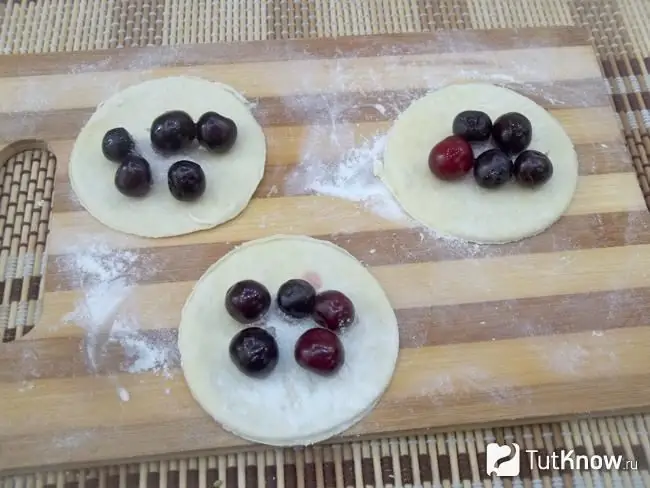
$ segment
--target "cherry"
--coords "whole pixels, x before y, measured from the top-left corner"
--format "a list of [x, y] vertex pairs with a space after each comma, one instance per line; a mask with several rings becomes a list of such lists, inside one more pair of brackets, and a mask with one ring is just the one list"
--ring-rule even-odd
[[309, 316], [312, 312], [315, 304], [316, 292], [313, 286], [305, 280], [299, 279], [291, 279], [281, 285], [278, 291], [277, 300], [278, 307], [287, 315], [294, 318], [303, 318]]
[[204, 193], [206, 186], [206, 180], [205, 175], [200, 165], [194, 162], [186, 160], [180, 160], [171, 165], [168, 171], [168, 187], [172, 196], [178, 200], [183, 201], [192, 201], [197, 199]]
[[131, 197], [142, 197], [148, 193], [153, 183], [152, 175], [149, 163], [143, 157], [132, 153], [127, 155], [115, 173], [114, 182], [117, 189], [124, 195]]
[[514, 166], [514, 172], [517, 182], [523, 186], [531, 188], [542, 185], [548, 181], [553, 175], [553, 166], [548, 156], [538, 151], [532, 150], [526, 150], [519, 155], [515, 161]]
[[198, 120], [196, 125], [197, 131], [197, 139], [200, 145], [211, 151], [220, 153], [228, 151], [235, 143], [237, 136], [237, 126], [233, 120], [215, 112], [205, 112]]
[[243, 324], [248, 324], [260, 319], [264, 315], [268, 312], [271, 302], [271, 295], [265, 286], [258, 282], [253, 280], [243, 280], [236, 283], [229, 288], [226, 294], [225, 301], [225, 307], [230, 316], [237, 321]]
[[454, 119], [452, 126], [453, 134], [457, 135], [469, 142], [487, 141], [490, 137], [492, 128], [492, 122], [490, 118], [485, 112], [470, 110], [459, 113]]
[[248, 327], [238, 332], [232, 339], [229, 346], [229, 354], [231, 359], [240, 371], [250, 376], [259, 378], [267, 376], [277, 365], [279, 357], [279, 352], [277, 343], [273, 336], [262, 328], [256, 327]]
[[501, 186], [510, 181], [513, 169], [513, 163], [507, 154], [498, 149], [490, 149], [479, 155], [475, 162], [474, 171], [474, 176], [478, 185], [484, 188], [493, 189]]
[[336, 334], [329, 330], [322, 328], [311, 328], [301, 335], [296, 343], [294, 354], [295, 359], [300, 366], [313, 372], [323, 375], [331, 375], [337, 372], [340, 368], [344, 361], [344, 351], [342, 343]]
[[459, 136], [453, 135], [442, 140], [433, 147], [429, 155], [428, 162], [430, 170], [434, 175], [443, 180], [453, 180], [461, 178], [472, 168], [474, 159], [472, 149], [470, 145], [466, 140]]
[[319, 325], [335, 332], [352, 324], [355, 318], [355, 309], [353, 303], [346, 295], [339, 291], [333, 290], [327, 290], [316, 295], [312, 316], [315, 322]]
[[196, 128], [193, 120], [189, 114], [180, 110], [172, 110], [159, 115], [153, 122], [150, 131], [150, 139], [153, 147], [158, 151], [164, 153], [170, 153], [178, 151], [188, 146], [193, 142], [196, 132]]
[[517, 154], [527, 148], [532, 139], [532, 125], [528, 118], [517, 112], [510, 112], [500, 116], [494, 123], [492, 129], [492, 135], [494, 142], [498, 148], [507, 153], [512, 155]]
[[124, 127], [119, 127], [108, 130], [105, 134], [102, 140], [102, 152], [107, 159], [113, 162], [122, 163], [129, 154], [135, 151], [135, 143], [130, 133]]

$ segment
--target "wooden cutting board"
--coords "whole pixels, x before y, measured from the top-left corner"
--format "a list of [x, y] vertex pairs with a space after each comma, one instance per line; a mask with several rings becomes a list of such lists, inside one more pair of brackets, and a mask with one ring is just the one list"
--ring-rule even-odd
[[[38, 325], [21, 340], [0, 346], [0, 469], [99, 461], [248, 445], [225, 432], [200, 409], [187, 391], [175, 350], [176, 329], [183, 300], [205, 269], [237, 243], [277, 233], [307, 234], [336, 242], [368, 265], [386, 291], [399, 317], [402, 350], [394, 381], [378, 407], [343, 437], [370, 436], [417, 429], [519, 422], [578, 414], [639, 410], [650, 405], [650, 220], [596, 59], [581, 30], [555, 29], [477, 31], [226, 45], [212, 45], [0, 58], [0, 138], [5, 144], [26, 139], [46, 140], [58, 159], [45, 284], [44, 309]], [[309, 185], [284, 184], [311, 164], [367, 164], [369, 155], [352, 147], [375, 147], [372, 142], [410, 102], [432, 88], [468, 80], [482, 80], [508, 86], [535, 99], [560, 120], [577, 147], [581, 174], [577, 193], [565, 216], [547, 232], [515, 245], [473, 246], [437, 239], [393, 221], [353, 193], [354, 178], [346, 180], [337, 165], [331, 166], [344, 198], [308, 192]], [[122, 88], [147, 79], [188, 73], [233, 85], [252, 100], [269, 142], [266, 175], [248, 209], [239, 218], [214, 230], [162, 240], [136, 238], [110, 231], [84, 212], [69, 189], [67, 161], [76, 134], [100, 101]], [[115, 315], [103, 310], [112, 335], [91, 333], [79, 314], [80, 306], [96, 307], [113, 292], [92, 289], [92, 271], [120, 280], [135, 274]], [[92, 260], [78, 249], [100, 253], [115, 249], [122, 269]], [[112, 320], [121, 316], [120, 329]]]

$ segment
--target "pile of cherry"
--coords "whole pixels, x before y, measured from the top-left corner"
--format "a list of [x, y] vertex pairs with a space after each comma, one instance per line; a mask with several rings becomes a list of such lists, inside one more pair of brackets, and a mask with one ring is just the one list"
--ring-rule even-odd
[[[154, 151], [164, 156], [170, 156], [191, 146], [195, 139], [207, 150], [214, 153], [224, 153], [233, 146], [237, 137], [237, 127], [233, 120], [215, 112], [206, 112], [195, 123], [190, 115], [180, 110], [172, 110], [164, 113], [155, 118], [150, 129], [150, 140]], [[150, 191], [153, 181], [150, 164], [140, 153], [131, 134], [122, 126], [107, 131], [102, 140], [102, 152], [107, 159], [120, 165], [115, 173], [114, 184], [122, 194], [131, 197], [143, 197]], [[179, 160], [171, 165], [168, 170], [168, 187], [175, 199], [182, 201], [192, 201], [197, 199], [204, 193], [206, 186], [206, 178], [201, 166], [195, 162], [187, 160]]]
[[[510, 112], [502, 115], [493, 122], [485, 112], [471, 110], [459, 113], [455, 118], [452, 125], [453, 135], [444, 139], [434, 146], [429, 155], [428, 163], [432, 174], [443, 180], [456, 180], [461, 178], [472, 169], [475, 181], [482, 188], [493, 189], [501, 187], [514, 177], [519, 184], [528, 188], [535, 188], [547, 182], [553, 174], [553, 166], [548, 156], [538, 151], [527, 149], [532, 139], [532, 126], [528, 118], [517, 112]], [[485, 151], [475, 158], [471, 143], [485, 143], [491, 138], [496, 147]]]
[[[313, 320], [318, 326], [309, 329], [298, 338], [294, 348], [294, 358], [301, 367], [324, 376], [332, 375], [338, 371], [344, 362], [344, 351], [343, 346], [337, 334], [354, 323], [356, 313], [352, 301], [342, 292], [335, 290], [327, 290], [317, 294], [313, 286], [304, 279], [290, 279], [280, 286], [276, 298], [277, 307], [287, 317], [288, 322], [305, 319]], [[278, 344], [273, 336], [262, 327], [249, 325], [259, 321], [270, 311], [272, 297], [265, 285], [253, 280], [244, 280], [236, 283], [228, 289], [225, 299], [225, 307], [230, 316], [238, 322], [247, 326], [237, 333], [231, 340], [229, 347], [230, 358], [240, 371], [249, 376], [261, 378], [266, 376], [277, 366], [279, 355]]]

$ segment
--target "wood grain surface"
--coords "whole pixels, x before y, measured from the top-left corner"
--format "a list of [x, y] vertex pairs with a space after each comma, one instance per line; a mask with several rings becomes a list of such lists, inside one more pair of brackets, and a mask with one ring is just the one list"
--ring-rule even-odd
[[[25, 139], [45, 140], [58, 159], [45, 284], [44, 308], [38, 325], [21, 340], [0, 346], [0, 469], [93, 462], [220, 448], [233, 449], [249, 444], [224, 432], [192, 400], [179, 367], [175, 342], [180, 310], [192, 286], [209, 265], [240, 242], [279, 233], [307, 234], [337, 243], [368, 265], [387, 293], [399, 317], [402, 350], [393, 383], [375, 411], [343, 436], [367, 436], [426, 428], [529, 421], [580, 414], [640, 410], [650, 404], [650, 219], [593, 51], [580, 29], [555, 28], [368, 37], [63, 54], [0, 57], [0, 140], [4, 147]], [[500, 246], [474, 246], [435, 238], [387, 218], [354, 201], [316, 194], [284, 185], [305, 158], [306, 146], [316, 144], [323, 163], [340, 161], [344, 153], [373, 135], [385, 132], [399, 112], [428, 90], [454, 82], [477, 79], [508, 86], [536, 100], [558, 118], [576, 145], [581, 165], [577, 193], [565, 216], [547, 232], [519, 243]], [[233, 85], [255, 103], [254, 114], [263, 125], [269, 145], [266, 175], [250, 205], [239, 218], [214, 230], [155, 241], [117, 233], [101, 225], [82, 209], [69, 188], [67, 162], [74, 138], [97, 104], [117, 90], [147, 79], [188, 73]], [[143, 269], [121, 308], [136, 316], [139, 340], [166, 348], [166, 370], [131, 372], [134, 358], [126, 346], [65, 319], [88, 296], [74, 269], [74, 249], [91, 240], [114, 250], [129, 250]], [[89, 367], [88, 341], [104, 343], [99, 360]]]

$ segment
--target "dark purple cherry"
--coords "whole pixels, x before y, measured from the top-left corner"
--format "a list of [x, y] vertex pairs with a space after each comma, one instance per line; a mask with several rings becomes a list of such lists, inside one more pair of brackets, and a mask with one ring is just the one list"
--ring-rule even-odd
[[512, 155], [520, 153], [527, 148], [532, 139], [532, 125], [528, 118], [517, 112], [510, 112], [500, 116], [495, 121], [492, 128], [492, 134], [493, 140], [497, 147], [506, 153]]
[[453, 134], [461, 137], [469, 142], [475, 142], [486, 141], [490, 138], [492, 127], [492, 122], [489, 116], [481, 111], [470, 110], [459, 113], [454, 119], [452, 125], [452, 130]]
[[189, 146], [195, 138], [196, 128], [192, 117], [186, 112], [179, 110], [172, 110], [159, 115], [153, 122], [150, 131], [150, 138], [153, 148], [159, 152], [164, 153], [171, 153], [179, 151]]
[[479, 186], [489, 189], [494, 189], [500, 187], [509, 181], [512, 178], [513, 164], [509, 156], [499, 149], [491, 149], [482, 153], [476, 158], [474, 166], [474, 174], [475, 180]]
[[260, 378], [266, 377], [277, 365], [279, 357], [279, 352], [277, 343], [274, 337], [269, 333], [263, 329], [258, 327], [248, 327], [238, 332], [232, 339], [229, 346], [229, 354], [231, 359], [240, 371], [249, 376]]
[[117, 189], [124, 195], [131, 197], [142, 197], [148, 193], [153, 183], [152, 175], [149, 163], [143, 157], [132, 153], [127, 155], [115, 173], [114, 183]]
[[197, 134], [197, 140], [202, 146], [211, 151], [220, 153], [228, 151], [234, 145], [238, 133], [236, 124], [233, 120], [215, 112], [205, 112], [198, 120], [196, 126]]
[[547, 182], [553, 175], [553, 166], [548, 156], [538, 151], [532, 150], [526, 150], [519, 155], [515, 161], [514, 166], [514, 174], [517, 182], [523, 186], [531, 188], [540, 186]]
[[168, 171], [168, 186], [171, 193], [177, 200], [184, 201], [192, 201], [197, 199], [204, 193], [206, 186], [206, 177], [200, 165], [194, 162], [185, 160], [180, 160], [171, 165]]
[[102, 152], [107, 159], [113, 162], [122, 163], [129, 154], [135, 151], [135, 143], [130, 133], [124, 127], [119, 127], [108, 130], [105, 134], [102, 140]]
[[300, 319], [308, 316], [312, 313], [315, 304], [316, 292], [313, 286], [307, 281], [300, 279], [291, 279], [281, 285], [278, 291], [277, 298], [278, 307], [286, 314], [291, 317]]
[[226, 294], [225, 301], [225, 307], [230, 316], [242, 324], [248, 324], [257, 321], [268, 312], [271, 302], [271, 296], [267, 288], [259, 282], [252, 280], [243, 280], [236, 283], [229, 288]]

